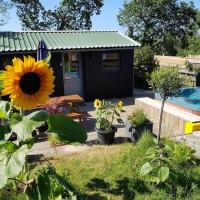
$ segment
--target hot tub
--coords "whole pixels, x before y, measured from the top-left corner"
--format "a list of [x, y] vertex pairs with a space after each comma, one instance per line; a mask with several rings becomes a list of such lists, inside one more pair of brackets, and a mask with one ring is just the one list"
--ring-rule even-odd
[[[176, 96], [171, 97], [167, 99], [167, 102], [174, 105], [184, 109], [193, 113], [194, 114], [200, 115], [200, 87], [194, 87], [190, 88], [182, 88], [179, 90], [179, 94]], [[160, 95], [159, 94], [155, 94], [155, 98], [158, 99], [160, 99]]]

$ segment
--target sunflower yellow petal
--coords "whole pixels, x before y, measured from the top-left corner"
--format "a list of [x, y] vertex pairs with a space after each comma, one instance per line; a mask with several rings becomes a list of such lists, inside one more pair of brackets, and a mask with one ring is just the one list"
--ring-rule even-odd
[[[21, 107], [25, 109], [29, 109], [34, 108], [41, 104], [45, 104], [54, 90], [54, 85], [53, 83], [55, 79], [53, 75], [53, 71], [45, 61], [40, 61], [36, 62], [34, 58], [30, 56], [24, 56], [23, 62], [20, 58], [13, 58], [13, 65], [7, 65], [4, 73], [0, 75], [0, 80], [2, 81], [3, 85], [2, 95], [10, 95], [11, 100], [17, 107]], [[25, 76], [30, 77], [30, 74], [36, 76], [40, 81], [31, 83], [29, 78], [24, 78]], [[23, 85], [24, 81], [29, 85]], [[39, 87], [33, 87], [38, 84]], [[37, 84], [33, 86], [32, 84]], [[32, 87], [27, 87], [31, 85]]]

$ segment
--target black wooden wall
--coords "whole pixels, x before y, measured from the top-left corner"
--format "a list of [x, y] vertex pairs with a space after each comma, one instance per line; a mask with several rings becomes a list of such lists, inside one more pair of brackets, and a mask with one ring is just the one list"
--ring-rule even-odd
[[[91, 101], [97, 98], [115, 98], [132, 96], [133, 90], [133, 50], [117, 50], [120, 54], [120, 71], [118, 72], [106, 73], [102, 71], [102, 54], [106, 51], [89, 51], [81, 52], [82, 56], [83, 70], [83, 77], [84, 97], [86, 101]], [[60, 64], [62, 60], [60, 52], [52, 52], [51, 65], [54, 71], [54, 74], [56, 78], [54, 84], [55, 82], [55, 90], [52, 96], [60, 96], [64, 95], [63, 71], [62, 67]], [[13, 58], [14, 56], [18, 57], [22, 57], [23, 54], [19, 55], [3, 55]], [[0, 69], [4, 68], [1, 63], [1, 55], [0, 58]], [[36, 54], [31, 54], [31, 56], [36, 57]]]
[[51, 53], [51, 67], [52, 67], [54, 71], [55, 81], [54, 80], [55, 85], [54, 92], [51, 96], [62, 96], [64, 95], [64, 91], [63, 74], [63, 70], [61, 65], [60, 65], [62, 57], [61, 59], [61, 53], [59, 52], [57, 53]]
[[84, 84], [85, 100], [87, 101], [91, 101], [97, 98], [110, 98], [125, 97], [132, 96], [133, 88], [133, 50], [121, 50], [119, 51], [115, 51], [120, 53], [120, 71], [118, 72], [106, 73], [102, 71], [102, 57], [103, 51], [89, 52], [82, 52], [82, 57], [84, 65], [83, 64], [84, 78]]

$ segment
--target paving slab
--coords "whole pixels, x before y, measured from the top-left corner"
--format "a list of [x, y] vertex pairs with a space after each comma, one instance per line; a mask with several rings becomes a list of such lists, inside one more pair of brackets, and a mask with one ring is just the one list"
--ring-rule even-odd
[[[93, 102], [89, 102], [82, 106], [80, 108], [81, 111], [86, 111], [88, 112], [90, 116], [84, 121], [83, 126], [85, 129], [87, 133], [87, 140], [85, 144], [78, 146], [69, 145], [65, 145], [53, 147], [48, 141], [44, 141], [37, 143], [36, 142], [30, 151], [29, 150], [29, 155], [33, 156], [50, 157], [60, 154], [70, 154], [79, 152], [89, 148], [90, 146], [94, 145], [98, 145], [97, 139], [97, 135], [95, 129], [95, 122], [96, 115], [95, 110], [93, 106]], [[130, 97], [119, 99], [111, 99], [110, 101], [114, 103], [116, 103], [120, 100], [124, 101], [124, 105], [123, 110], [127, 111], [123, 113], [121, 113], [121, 117], [124, 122], [129, 114], [130, 115], [133, 111], [135, 107], [135, 98], [142, 97], [149, 97], [154, 98], [154, 94], [152, 91], [148, 90], [137, 89], [135, 90], [134, 91], [134, 97]], [[176, 140], [182, 142], [180, 141], [185, 141], [190, 147], [196, 150], [196, 154], [199, 158], [200, 156], [200, 134], [194, 133], [195, 134], [187, 135], [183, 135], [173, 138]], [[120, 125], [115, 122], [115, 123], [118, 128], [115, 137], [115, 143], [118, 143], [126, 141], [126, 138], [125, 129], [124, 125]], [[159, 122], [154, 122], [155, 127], [157, 127], [158, 123]]]

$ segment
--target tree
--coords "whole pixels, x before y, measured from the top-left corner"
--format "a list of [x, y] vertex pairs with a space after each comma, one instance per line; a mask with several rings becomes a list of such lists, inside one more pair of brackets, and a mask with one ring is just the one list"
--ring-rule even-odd
[[23, 29], [28, 30], [45, 30], [47, 27], [47, 22], [45, 16], [45, 10], [39, 0], [30, 1], [22, 0], [11, 0], [14, 6], [16, 6], [17, 10], [17, 13], [16, 13], [21, 22], [22, 26]]
[[[133, 0], [129, 1], [125, 1], [123, 7], [118, 14], [118, 18], [119, 24], [123, 26], [128, 28], [129, 36], [130, 36], [137, 40], [143, 45], [148, 45], [152, 46], [155, 52], [161, 54], [161, 53], [172, 55], [176, 53], [172, 47], [180, 46], [182, 48], [186, 48], [188, 45], [188, 36], [192, 36], [196, 34], [198, 29], [200, 25], [199, 14], [199, 10], [196, 9], [192, 3], [188, 4], [184, 2], [180, 2], [177, 0], [138, 0]], [[169, 43], [165, 46], [166, 42]]]
[[167, 98], [178, 94], [178, 90], [183, 86], [183, 80], [181, 76], [180, 77], [179, 69], [176, 67], [163, 67], [158, 70], [154, 71], [151, 75], [151, 77], [150, 84], [155, 93], [156, 92], [159, 93], [160, 97], [161, 95], [162, 101], [160, 114], [159, 123], [159, 128], [157, 138], [158, 142], [160, 140], [161, 130], [162, 119], [165, 101], [167, 100]]
[[154, 54], [150, 46], [145, 46], [141, 48], [136, 50], [135, 49], [134, 70], [134, 81], [136, 86], [139, 87], [148, 87], [148, 82], [150, 78], [152, 72], [159, 67], [159, 65], [158, 61], [154, 58]]
[[4, 0], [0, 0], [0, 26], [1, 26], [5, 24], [7, 19], [8, 19], [7, 14], [8, 16], [8, 9], [12, 7], [11, 6], [9, 2]]
[[195, 56], [196, 55], [200, 55], [200, 35], [196, 35], [192, 37], [192, 39], [191, 37], [189, 41], [188, 54]]
[[52, 10], [46, 10], [39, 0], [30, 1], [22, 0], [12, 0], [13, 4], [17, 7], [17, 15], [20, 20], [22, 24], [22, 28], [26, 30], [61, 30], [72, 29], [76, 30], [83, 29], [90, 29], [92, 25], [91, 18], [92, 14], [100, 14], [103, 0], [66, 0], [62, 1], [59, 5]]

